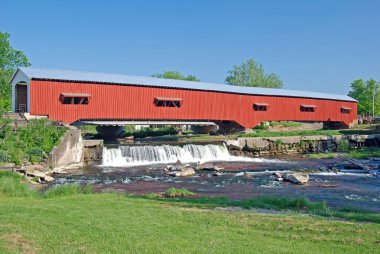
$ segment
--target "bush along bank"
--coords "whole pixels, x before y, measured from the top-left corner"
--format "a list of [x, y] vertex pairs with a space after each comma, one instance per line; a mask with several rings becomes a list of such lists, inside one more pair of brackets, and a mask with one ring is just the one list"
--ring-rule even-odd
[[155, 137], [169, 135], [177, 135], [178, 131], [175, 127], [171, 126], [164, 126], [166, 127], [158, 128], [143, 128], [139, 130], [135, 130], [131, 128], [125, 130], [121, 135], [121, 137], [131, 137], [138, 138]]
[[31, 120], [26, 127], [20, 127], [16, 132], [11, 126], [11, 120], [0, 115], [0, 165], [12, 163], [16, 165], [40, 163], [46, 159], [48, 155], [55, 145], [57, 145], [67, 129], [66, 127], [59, 126], [54, 122], [45, 119]]

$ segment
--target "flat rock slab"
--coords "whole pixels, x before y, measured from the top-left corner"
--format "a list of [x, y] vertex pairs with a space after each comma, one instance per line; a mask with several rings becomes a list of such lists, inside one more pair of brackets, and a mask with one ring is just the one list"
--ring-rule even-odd
[[309, 180], [309, 174], [305, 173], [287, 173], [283, 175], [283, 179], [286, 181], [298, 184], [304, 184], [308, 182]]
[[216, 166], [210, 163], [201, 163], [203, 164], [198, 164], [195, 169], [198, 170], [202, 170], [215, 171], [219, 171], [223, 169], [223, 168], [216, 167]]
[[180, 171], [178, 171], [170, 172], [169, 175], [177, 177], [182, 177], [191, 176], [195, 174], [195, 170], [192, 168], [185, 168]]
[[36, 177], [44, 178], [46, 176], [45, 173], [44, 173], [40, 171], [35, 170], [33, 171], [26, 171], [26, 174], [27, 176]]
[[46, 175], [43, 180], [47, 182], [51, 182], [55, 180], [53, 177], [49, 176]]

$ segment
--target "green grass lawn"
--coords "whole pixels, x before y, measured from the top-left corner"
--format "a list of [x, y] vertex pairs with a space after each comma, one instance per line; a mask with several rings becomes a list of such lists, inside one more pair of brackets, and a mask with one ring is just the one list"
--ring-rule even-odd
[[[370, 157], [380, 157], [380, 148], [370, 147], [372, 148], [365, 148], [353, 150], [348, 151], [341, 154], [357, 159], [367, 159]], [[332, 159], [338, 157], [338, 153], [328, 152], [330, 153], [307, 154], [305, 157], [313, 159]]]
[[254, 133], [252, 133], [240, 134], [239, 137], [274, 137], [295, 136], [306, 136], [325, 135], [341, 135], [343, 134], [336, 130], [312, 130], [292, 131], [282, 131], [276, 132], [260, 131], [258, 130]]
[[338, 155], [337, 153], [329, 152], [330, 153], [325, 153], [309, 154], [305, 155], [305, 157], [312, 159], [332, 159], [337, 157]]
[[[50, 189], [43, 193], [32, 190], [23, 182], [24, 178], [10, 172], [0, 172], [0, 253], [377, 253], [380, 242], [380, 215], [348, 209], [332, 212], [324, 203], [313, 203], [303, 199], [293, 199], [264, 197], [255, 199], [238, 201], [225, 198], [165, 198], [155, 195], [138, 196], [115, 193], [92, 193], [91, 186], [68, 185]], [[285, 211], [267, 214], [244, 209], [253, 207]], [[324, 216], [334, 216], [351, 220], [346, 221], [309, 214], [298, 214], [299, 210], [311, 213], [318, 212]], [[184, 189], [169, 189], [170, 193], [193, 195]], [[361, 220], [366, 223], [355, 222]]]
[[358, 223], [332, 220], [316, 216], [291, 214], [264, 215], [251, 212], [230, 212], [181, 206], [162, 201], [128, 197], [112, 193], [101, 194], [77, 194], [45, 198], [15, 197], [0, 197], [0, 253], [7, 253], [375, 253], [379, 251], [380, 225], [373, 223]]
[[353, 150], [349, 152], [348, 151], [348, 156], [358, 159], [366, 159], [369, 157], [380, 157], [380, 148], [365, 148], [363, 149]]
[[289, 121], [291, 122], [283, 121], [273, 121], [269, 123], [270, 126], [287, 127], [293, 127], [293, 128], [297, 127], [301, 127], [302, 125], [302, 123], [298, 122], [293, 122]]

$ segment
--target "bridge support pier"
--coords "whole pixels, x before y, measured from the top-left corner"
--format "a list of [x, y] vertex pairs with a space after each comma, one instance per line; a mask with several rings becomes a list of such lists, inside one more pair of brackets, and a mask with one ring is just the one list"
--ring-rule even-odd
[[116, 139], [125, 129], [125, 127], [123, 126], [114, 126], [102, 125], [98, 125], [96, 128], [98, 133], [105, 139]]
[[191, 126], [191, 130], [192, 130], [194, 134], [207, 134], [211, 132], [217, 132], [218, 128], [218, 126], [216, 125], [212, 125], [202, 126], [193, 125]]
[[323, 122], [323, 128], [326, 129], [346, 129], [351, 127], [350, 124], [344, 123], [346, 122], [329, 121], [327, 122]]
[[219, 127], [219, 132], [223, 134], [230, 134], [238, 132], [242, 132], [246, 131], [246, 128], [245, 128], [239, 124], [233, 121], [222, 121], [217, 123]]

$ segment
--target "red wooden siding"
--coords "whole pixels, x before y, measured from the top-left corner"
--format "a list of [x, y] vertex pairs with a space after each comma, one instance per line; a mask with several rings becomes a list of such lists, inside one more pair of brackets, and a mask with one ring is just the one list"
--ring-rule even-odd
[[[234, 121], [245, 127], [253, 127], [263, 121], [287, 120], [300, 121], [334, 121], [343, 122], [348, 125], [357, 118], [357, 107], [356, 102], [352, 102], [316, 99], [285, 97], [259, 96], [233, 94], [214, 92], [161, 88], [106, 84], [96, 84], [60, 81], [32, 80], [30, 85], [31, 101], [30, 114], [35, 115], [48, 115], [50, 119], [71, 123], [81, 119], [155, 120], [205, 120], [218, 121], [223, 120]], [[63, 105], [59, 99], [61, 93], [89, 94], [91, 97], [88, 105]], [[156, 97], [183, 99], [181, 107], [158, 107], [153, 103]], [[267, 111], [253, 111], [254, 102], [270, 104]], [[300, 112], [300, 105], [316, 105], [316, 112]], [[353, 108], [349, 114], [341, 114], [341, 107]]]

